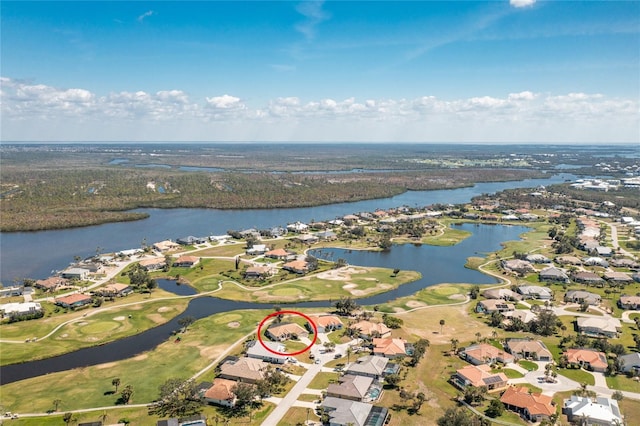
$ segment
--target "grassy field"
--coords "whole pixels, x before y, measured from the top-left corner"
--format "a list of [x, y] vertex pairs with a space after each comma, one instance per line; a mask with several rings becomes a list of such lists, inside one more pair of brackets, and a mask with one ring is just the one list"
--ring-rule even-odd
[[619, 375], [615, 376], [606, 376], [606, 380], [608, 388], [614, 389], [633, 392], [640, 393], [640, 382], [631, 379], [623, 375]]
[[437, 305], [445, 305], [463, 302], [467, 296], [472, 285], [456, 284], [441, 284], [428, 287], [417, 292], [410, 296], [395, 299], [384, 305], [379, 306], [379, 311], [391, 313], [407, 311], [421, 307]]
[[568, 369], [558, 368], [557, 371], [558, 374], [568, 378], [577, 382], [578, 383], [586, 383], [591, 386], [595, 385], [595, 379], [592, 374], [588, 372], [581, 369]]
[[311, 421], [320, 421], [319, 417], [315, 414], [315, 410], [301, 407], [291, 407], [287, 412], [278, 424], [278, 426], [293, 426], [300, 423], [304, 424], [307, 419]]
[[316, 389], [323, 390], [327, 388], [330, 383], [337, 383], [338, 379], [340, 376], [339, 374], [330, 372], [319, 372], [313, 379], [310, 383], [308, 387], [312, 389]]

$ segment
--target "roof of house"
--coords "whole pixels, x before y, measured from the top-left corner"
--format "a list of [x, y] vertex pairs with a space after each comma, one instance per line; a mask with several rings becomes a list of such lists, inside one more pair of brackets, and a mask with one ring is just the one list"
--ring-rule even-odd
[[361, 321], [350, 326], [353, 329], [360, 330], [360, 333], [364, 335], [370, 335], [375, 332], [379, 333], [381, 335], [391, 332], [391, 329], [382, 323], [376, 323], [369, 321]]
[[582, 290], [570, 290], [565, 294], [565, 298], [572, 299], [597, 300], [601, 300], [601, 296], [597, 294]]
[[507, 389], [499, 400], [505, 404], [525, 409], [532, 415], [545, 415], [549, 416], [553, 415], [556, 411], [555, 407], [551, 404], [552, 400], [552, 397], [538, 393], [530, 393], [529, 388], [513, 386], [508, 388]]
[[597, 397], [595, 401], [588, 397], [581, 397], [573, 395], [568, 399], [564, 400], [564, 408], [571, 413], [573, 418], [587, 418], [600, 424], [615, 424], [616, 420], [622, 425], [622, 418], [617, 401], [603, 397]]
[[267, 266], [251, 266], [246, 269], [245, 274], [250, 275], [248, 274], [262, 275], [267, 274], [271, 272], [271, 267]]
[[573, 277], [574, 280], [591, 281], [602, 281], [603, 279], [597, 274], [593, 272], [585, 271], [581, 271], [574, 274]]
[[604, 318], [588, 317], [578, 317], [577, 322], [578, 328], [594, 328], [599, 329], [604, 332], [608, 332], [615, 333], [621, 326], [620, 320], [616, 318], [608, 317]]
[[255, 340], [252, 345], [247, 348], [247, 355], [264, 358], [282, 359], [286, 359], [288, 357], [285, 355], [281, 355], [268, 351], [265, 346], [274, 351], [284, 353], [285, 347], [282, 343], [265, 341], [261, 342]]
[[509, 349], [511, 353], [536, 353], [540, 357], [545, 355], [550, 358], [552, 355], [551, 353], [541, 341], [534, 340], [518, 339], [511, 339], [506, 342], [506, 345]]
[[58, 298], [55, 299], [57, 304], [58, 303], [63, 303], [69, 305], [83, 301], [88, 301], [92, 299], [91, 296], [86, 295], [82, 294], [72, 294], [70, 295]]
[[199, 257], [195, 256], [180, 256], [176, 261], [176, 263], [196, 263], [199, 261]]
[[527, 324], [537, 318], [537, 315], [529, 310], [523, 310], [515, 309], [517, 310], [502, 312], [503, 317], [507, 318], [507, 320], [511, 320], [516, 318], [523, 322], [523, 323]]
[[545, 295], [550, 297], [552, 295], [552, 291], [548, 288], [547, 287], [535, 286], [521, 286], [517, 288], [519, 292], [524, 295], [539, 295], [543, 296]]
[[619, 358], [621, 361], [624, 367], [627, 368], [636, 366], [640, 366], [640, 353], [635, 352], [630, 354], [619, 356]]
[[624, 295], [620, 296], [620, 303], [623, 304], [636, 304], [636, 305], [640, 304], [640, 296]]
[[604, 278], [608, 280], [623, 281], [632, 281], [632, 278], [627, 274], [623, 272], [612, 271], [608, 271], [604, 273]]
[[105, 290], [116, 292], [120, 292], [130, 287], [129, 285], [121, 283], [113, 283], [104, 287]]
[[354, 426], [364, 426], [373, 406], [370, 404], [355, 401], [332, 397], [326, 397], [321, 406], [325, 407], [330, 419], [330, 424], [337, 424], [344, 425], [351, 424]]
[[313, 321], [318, 325], [323, 327], [343, 325], [342, 321], [337, 316], [333, 315], [321, 315], [323, 316], [312, 317], [312, 321]]
[[491, 373], [491, 367], [485, 364], [480, 365], [468, 365], [456, 371], [456, 374], [470, 382], [472, 386], [478, 387], [483, 386], [488, 386], [497, 383], [502, 382], [506, 383], [508, 380], [507, 376], [502, 372], [497, 374]]
[[142, 260], [138, 263], [142, 266], [147, 266], [154, 265], [165, 264], [166, 262], [165, 258], [160, 257], [162, 258], [158, 258], [144, 259]]
[[276, 325], [270, 326], [267, 330], [272, 336], [277, 337], [287, 336], [295, 334], [296, 335], [305, 334], [309, 333], [301, 326], [295, 323], [281, 323]]
[[302, 271], [306, 270], [308, 266], [308, 262], [304, 260], [296, 260], [289, 262], [285, 263], [282, 267], [287, 268], [298, 271]]
[[240, 379], [246, 379], [254, 381], [264, 379], [266, 370], [267, 370], [269, 364], [259, 359], [247, 357], [243, 357], [234, 362], [226, 362], [220, 366], [220, 374], [231, 377], [236, 377]]
[[406, 350], [405, 346], [406, 342], [404, 339], [396, 338], [374, 338], [373, 341], [374, 349], [374, 353], [378, 354], [382, 354], [388, 356], [402, 355], [406, 355]]
[[579, 265], [582, 263], [581, 259], [575, 256], [570, 256], [567, 255], [563, 256], [559, 256], [555, 258], [556, 262], [570, 264]]
[[498, 311], [496, 310], [510, 311], [515, 309], [516, 306], [501, 299], [488, 299], [478, 302], [485, 310], [490, 311]]
[[169, 240], [165, 240], [165, 241], [158, 242], [153, 244], [153, 246], [161, 251], [179, 247], [179, 244]]
[[36, 285], [47, 288], [58, 287], [56, 286], [62, 285], [68, 283], [68, 280], [61, 277], [53, 276], [54, 277], [49, 277], [45, 279], [36, 281]]
[[290, 253], [281, 248], [276, 249], [265, 252], [265, 256], [277, 256], [275, 257], [284, 256], [288, 256], [289, 254]]
[[484, 362], [485, 359], [491, 359], [500, 358], [508, 362], [513, 362], [513, 357], [512, 355], [489, 344], [483, 343], [474, 345], [464, 348], [462, 352], [468, 357]]
[[602, 352], [597, 351], [592, 349], [584, 349], [580, 348], [578, 349], [568, 349], [565, 354], [569, 363], [587, 363], [593, 368], [607, 368], [608, 365], [606, 355]]
[[540, 271], [539, 275], [541, 276], [552, 277], [557, 277], [566, 278], [567, 276], [565, 272], [562, 269], [552, 266], [544, 269]]
[[358, 359], [357, 362], [353, 363], [348, 367], [346, 371], [349, 372], [367, 374], [378, 375], [382, 375], [389, 361], [387, 358], [379, 356], [373, 355], [374, 356], [368, 355], [370, 356], [365, 356]]
[[509, 289], [501, 288], [499, 289], [492, 289], [486, 290], [481, 294], [485, 297], [489, 299], [508, 299], [521, 300], [523, 296]]
[[360, 376], [347, 374], [339, 379], [340, 384], [332, 383], [327, 387], [327, 394], [338, 395], [349, 397], [364, 398], [374, 379], [372, 377]]
[[219, 378], [215, 378], [213, 382], [213, 386], [211, 387], [205, 392], [204, 397], [209, 399], [222, 400], [231, 400], [236, 397], [232, 390], [237, 384], [236, 381]]

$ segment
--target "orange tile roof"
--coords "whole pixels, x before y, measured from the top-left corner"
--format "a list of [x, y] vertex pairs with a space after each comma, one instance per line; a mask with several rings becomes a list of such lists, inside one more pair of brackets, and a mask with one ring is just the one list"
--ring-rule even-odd
[[265, 256], [287, 256], [289, 253], [285, 250], [281, 248], [277, 249], [275, 249], [267, 252], [266, 251]]
[[514, 356], [489, 344], [481, 343], [464, 349], [464, 354], [468, 357], [470, 357], [482, 362], [486, 359], [500, 359], [506, 362], [512, 362]]
[[267, 331], [272, 335], [278, 337], [294, 334], [298, 335], [303, 334], [309, 334], [306, 330], [299, 325], [295, 323], [289, 323], [287, 324], [278, 325], [268, 328]]
[[323, 327], [340, 325], [344, 324], [342, 322], [337, 316], [333, 315], [322, 315], [324, 316], [314, 317], [311, 319], [318, 325]]
[[199, 261], [199, 258], [195, 256], [180, 256], [177, 260], [176, 262], [179, 263], [195, 263]]
[[207, 390], [204, 394], [205, 398], [220, 400], [232, 400], [235, 396], [232, 390], [237, 384], [237, 382], [230, 380], [226, 379], [216, 378], [213, 382], [213, 386]]
[[62, 285], [65, 284], [69, 281], [65, 279], [60, 277], [51, 277], [42, 280], [38, 280], [37, 279], [36, 284], [42, 287], [48, 288], [57, 287], [58, 285]]
[[491, 373], [491, 368], [485, 364], [476, 366], [474, 365], [469, 365], [457, 370], [456, 372], [459, 376], [463, 377], [469, 381], [474, 387], [486, 386], [487, 384], [483, 379], [488, 379], [494, 377], [498, 377], [506, 384], [508, 380], [507, 376], [503, 373], [497, 373], [495, 374]]
[[406, 355], [405, 342], [403, 339], [395, 338], [374, 338], [373, 341], [374, 349], [374, 353], [378, 354], [379, 353], [392, 356], [395, 355]]
[[513, 386], [507, 389], [500, 398], [500, 401], [506, 404], [527, 410], [531, 415], [545, 415], [550, 416], [556, 413], [556, 408], [551, 404], [552, 397], [538, 393], [530, 393], [529, 388]]
[[361, 333], [365, 335], [370, 335], [374, 332], [378, 332], [381, 335], [392, 332], [390, 331], [392, 330], [382, 323], [375, 323], [368, 321], [361, 321], [349, 327], [351, 328], [360, 330]]
[[72, 294], [67, 296], [56, 298], [56, 302], [66, 303], [64, 304], [70, 305], [77, 302], [87, 300], [91, 300], [91, 296], [86, 295], [82, 294]]
[[593, 368], [607, 368], [608, 364], [606, 360], [606, 356], [603, 352], [599, 352], [594, 350], [586, 349], [568, 349], [565, 353], [567, 357], [568, 363], [574, 363], [578, 364], [582, 362], [587, 363]]

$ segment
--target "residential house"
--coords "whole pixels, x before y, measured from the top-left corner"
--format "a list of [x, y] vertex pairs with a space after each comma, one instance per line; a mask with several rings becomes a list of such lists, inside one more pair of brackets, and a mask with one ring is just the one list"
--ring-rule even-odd
[[503, 312], [512, 311], [516, 308], [512, 303], [508, 303], [505, 301], [497, 299], [489, 299], [478, 302], [475, 309], [477, 313], [481, 313], [490, 314], [496, 312]]
[[621, 295], [618, 301], [618, 305], [621, 309], [630, 310], [640, 310], [640, 296]]
[[81, 307], [88, 305], [92, 303], [92, 297], [87, 295], [81, 294], [73, 294], [66, 296], [55, 299], [55, 304], [61, 306], [65, 308], [69, 308], [73, 309]]
[[284, 345], [278, 342], [274, 342], [264, 341], [262, 342], [254, 341], [249, 343], [246, 352], [247, 357], [263, 360], [263, 361], [276, 364], [284, 364], [288, 358], [286, 355], [281, 355], [277, 353], [284, 353], [286, 349]]
[[485, 298], [490, 299], [500, 299], [513, 301], [517, 301], [522, 300], [522, 296], [519, 294], [509, 289], [503, 288], [493, 289], [485, 290], [482, 294]]
[[28, 317], [32, 318], [41, 317], [44, 313], [40, 303], [34, 302], [14, 302], [0, 305], [0, 316], [3, 318], [18, 319]]
[[192, 256], [184, 255], [175, 260], [173, 264], [174, 267], [185, 267], [190, 268], [194, 266], [200, 262], [200, 258], [196, 256]]
[[594, 251], [598, 256], [605, 257], [611, 257], [613, 252], [612, 248], [603, 246], [597, 246]]
[[276, 249], [265, 252], [264, 256], [268, 258], [283, 260], [287, 259], [287, 258], [293, 254], [288, 251], [284, 249], [280, 248]]
[[612, 317], [577, 317], [577, 327], [579, 332], [591, 337], [599, 337], [616, 338], [618, 334], [622, 330], [620, 320]]
[[97, 292], [104, 296], [111, 297], [123, 297], [129, 294], [133, 293], [133, 288], [128, 285], [120, 283], [112, 283], [98, 290]]
[[262, 255], [266, 253], [270, 250], [268, 246], [264, 244], [253, 244], [251, 247], [246, 250], [246, 254], [255, 256], [258, 255]]
[[640, 273], [636, 273], [632, 275], [632, 279], [636, 282], [640, 282]]
[[461, 358], [474, 365], [489, 364], [493, 364], [497, 362], [503, 363], [505, 364], [514, 362], [514, 356], [489, 344], [483, 343], [479, 343], [466, 347], [459, 352]]
[[518, 286], [517, 291], [526, 299], [533, 299], [548, 300], [552, 299], [553, 295], [552, 290], [546, 287], [534, 286]]
[[597, 274], [593, 272], [585, 271], [581, 271], [573, 274], [572, 277], [573, 281], [587, 285], [596, 286], [604, 284], [604, 280]]
[[522, 321], [522, 323], [527, 324], [536, 319], [537, 315], [533, 312], [529, 310], [516, 309], [516, 310], [501, 313], [504, 318], [502, 324], [506, 326], [510, 325], [515, 319]]
[[577, 266], [582, 265], [582, 260], [579, 258], [575, 256], [565, 255], [561, 255], [563, 256], [558, 256], [554, 259], [556, 263], [563, 265], [573, 265]]
[[560, 282], [568, 282], [569, 278], [564, 270], [553, 266], [544, 269], [539, 272], [539, 281]]
[[100, 274], [104, 272], [104, 266], [102, 263], [98, 262], [81, 262], [83, 263], [78, 263], [74, 265], [75, 268], [79, 268], [88, 270], [90, 274]]
[[236, 396], [233, 391], [238, 382], [221, 378], [214, 379], [212, 387], [207, 390], [204, 394], [204, 399], [207, 403], [227, 407], [234, 407], [237, 400]]
[[392, 359], [405, 357], [407, 355], [406, 340], [399, 338], [374, 338], [372, 344], [373, 342], [373, 355], [381, 356]]
[[[339, 378], [339, 383], [332, 383], [328, 385], [326, 392], [326, 396], [362, 402], [369, 402], [377, 399], [377, 398], [381, 392], [381, 386], [374, 383], [374, 379], [372, 377], [360, 376], [347, 374]], [[377, 391], [373, 391], [373, 389], [377, 389]]]
[[52, 292], [56, 291], [59, 287], [66, 286], [69, 281], [61, 277], [53, 276], [48, 278], [35, 281], [35, 287], [39, 288], [47, 292]]
[[185, 236], [187, 237], [182, 237], [177, 239], [176, 242], [177, 243], [181, 245], [186, 245], [203, 244], [207, 242], [207, 238], [204, 238], [192, 236]]
[[153, 244], [153, 249], [158, 252], [163, 253], [173, 250], [174, 250], [180, 247], [180, 245], [170, 240], [166, 240], [164, 241], [158, 242]]
[[307, 232], [309, 228], [309, 225], [300, 222], [296, 222], [287, 225], [287, 230], [292, 232], [299, 233]]
[[553, 359], [551, 352], [547, 348], [541, 341], [537, 341], [525, 339], [508, 339], [504, 348], [516, 358], [514, 359], [531, 359], [541, 361], [552, 361]]
[[[343, 324], [339, 317], [332, 315], [320, 315], [322, 316], [313, 317], [311, 318], [316, 326], [318, 333], [326, 333], [341, 329], [343, 328]], [[311, 325], [307, 323], [307, 327], [311, 333], [312, 330]]]
[[535, 269], [531, 263], [527, 260], [515, 259], [511, 259], [507, 260], [502, 260], [501, 263], [502, 268], [508, 271], [514, 272], [523, 275], [535, 271]]
[[562, 411], [566, 415], [569, 422], [579, 424], [586, 426], [612, 426], [625, 424], [619, 408], [618, 401], [604, 397], [596, 397], [594, 401], [591, 397], [582, 397], [573, 395], [568, 399], [564, 400]]
[[615, 267], [634, 269], [637, 269], [640, 265], [635, 261], [631, 259], [627, 258], [615, 258], [610, 260], [609, 264]]
[[383, 407], [377, 407], [367, 403], [332, 397], [326, 397], [321, 406], [328, 415], [329, 419], [328, 426], [347, 426], [384, 425], [388, 416], [388, 410]]
[[352, 325], [348, 327], [350, 328], [359, 331], [359, 337], [365, 339], [370, 340], [375, 337], [379, 337], [383, 338], [391, 336], [391, 329], [382, 323], [376, 323], [369, 321], [363, 320]]
[[306, 274], [309, 270], [309, 263], [304, 260], [293, 260], [295, 261], [288, 262], [282, 265], [282, 269], [298, 274]]
[[631, 373], [637, 376], [640, 372], [640, 353], [635, 352], [630, 354], [619, 356], [619, 358], [622, 364], [622, 372], [627, 373]]
[[457, 370], [455, 374], [451, 377], [451, 382], [458, 388], [463, 389], [468, 386], [479, 387], [485, 386], [490, 391], [498, 390], [506, 387], [508, 383], [508, 377], [503, 373], [491, 374], [491, 366], [484, 364], [480, 365], [468, 365]]
[[563, 354], [567, 357], [567, 362], [572, 365], [576, 365], [582, 368], [597, 372], [605, 372], [608, 365], [606, 355], [602, 352], [597, 351], [593, 349], [586, 349], [579, 348], [575, 349], [569, 349]]
[[274, 341], [283, 341], [291, 339], [295, 339], [303, 337], [305, 338], [309, 336], [309, 332], [299, 325], [295, 323], [280, 323], [269, 326], [266, 331], [264, 335]]
[[393, 363], [393, 367], [390, 366], [389, 359], [384, 357], [373, 355], [369, 355], [357, 359], [357, 361], [349, 365], [346, 369], [346, 374], [370, 377], [380, 382], [384, 375], [392, 374], [400, 368]]
[[564, 297], [564, 302], [581, 303], [579, 304], [586, 303], [590, 305], [597, 305], [601, 303], [601, 296], [587, 291], [579, 290], [568, 290]]
[[11, 297], [20, 296], [23, 294], [24, 290], [24, 285], [16, 285], [18, 286], [13, 286], [0, 288], [0, 297]]
[[333, 241], [337, 239], [337, 234], [334, 232], [330, 230], [326, 230], [326, 231], [319, 232], [315, 234], [316, 236], [319, 240], [328, 241]]
[[503, 393], [500, 399], [507, 409], [515, 411], [527, 420], [534, 422], [538, 422], [548, 418], [556, 413], [556, 408], [552, 402], [552, 397], [538, 393], [531, 392], [529, 388], [523, 387], [511, 386]]
[[302, 234], [296, 237], [295, 236], [295, 240], [299, 241], [300, 243], [309, 245], [317, 243], [319, 241], [319, 237], [315, 235], [311, 234]]
[[78, 280], [82, 281], [87, 280], [90, 272], [88, 269], [80, 268], [70, 268], [61, 272], [60, 276], [65, 279], [74, 280]]
[[525, 257], [525, 260], [531, 263], [543, 264], [550, 263], [551, 263], [551, 260], [547, 257], [541, 254], [530, 254]]
[[265, 265], [263, 266], [253, 266], [249, 267], [244, 271], [244, 275], [245, 279], [257, 279], [264, 278], [272, 276], [275, 272], [274, 268], [270, 266]]
[[224, 379], [234, 380], [241, 382], [254, 384], [259, 380], [264, 379], [269, 366], [270, 365], [260, 359], [249, 357], [242, 357], [236, 360], [230, 360], [224, 363], [220, 367], [220, 372], [217, 376]]
[[153, 271], [162, 269], [166, 266], [166, 262], [165, 258], [153, 258], [151, 259], [144, 259], [139, 262], [139, 265], [143, 268], [148, 271]]
[[609, 262], [604, 259], [600, 257], [594, 256], [583, 259], [583, 265], [588, 266], [596, 266], [600, 267], [605, 268], [609, 267]]
[[604, 275], [604, 279], [612, 283], [619, 284], [628, 284], [634, 281], [628, 274], [623, 272], [611, 271], [606, 271]]

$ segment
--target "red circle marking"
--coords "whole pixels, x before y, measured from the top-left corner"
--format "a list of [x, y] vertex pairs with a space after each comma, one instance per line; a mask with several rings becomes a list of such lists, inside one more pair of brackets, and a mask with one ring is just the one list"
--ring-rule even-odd
[[[282, 311], [277, 311], [265, 317], [260, 323], [258, 327], [257, 334], [258, 340], [263, 347], [269, 352], [273, 353], [277, 355], [286, 356], [293, 356], [301, 354], [311, 349], [317, 340], [318, 333], [316, 324], [312, 321], [310, 317], [300, 312], [296, 311], [290, 311], [284, 310]], [[301, 350], [294, 352], [289, 353], [276, 351], [271, 349], [264, 344], [261, 334], [261, 330], [266, 321], [273, 317], [277, 316], [282, 314], [291, 314], [300, 316], [307, 320], [313, 329], [314, 337], [310, 345]]]

